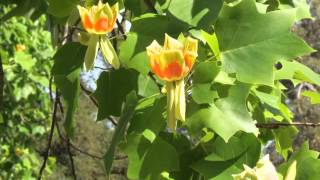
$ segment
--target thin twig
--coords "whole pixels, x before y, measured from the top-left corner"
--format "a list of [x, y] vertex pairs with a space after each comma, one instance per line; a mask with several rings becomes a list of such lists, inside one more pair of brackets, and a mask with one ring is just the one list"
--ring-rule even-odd
[[294, 126], [312, 127], [320, 127], [320, 123], [312, 123], [304, 122], [306, 123], [302, 122], [294, 122], [290, 123], [258, 123], [257, 122], [256, 127], [260, 128], [271, 129], [277, 129], [281, 127]]
[[[121, 23], [117, 20], [116, 21], [119, 31], [122, 33], [120, 34], [124, 36], [124, 39], [128, 38], [127, 37]], [[123, 16], [123, 18], [124, 18], [124, 17]]]
[[56, 99], [54, 104], [54, 108], [53, 112], [51, 125], [50, 132], [49, 134], [47, 147], [44, 155], [44, 160], [42, 166], [41, 166], [38, 179], [41, 180], [42, 174], [46, 166], [46, 162], [47, 162], [49, 156], [49, 152], [51, 148], [53, 134], [55, 126], [56, 117], [57, 113], [58, 103], [59, 94], [57, 89], [56, 92]]
[[[73, 175], [74, 179], [75, 180], [77, 179], [75, 168], [74, 164], [73, 155], [71, 152], [70, 148], [71, 142], [70, 144], [70, 139], [68, 136], [67, 138], [63, 138], [65, 141], [67, 145], [67, 149], [69, 158], [70, 159], [72, 175]], [[61, 113], [62, 117], [64, 117], [64, 111], [63, 106], [60, 100], [60, 99], [61, 98], [57, 99], [59, 108]], [[56, 128], [58, 132], [60, 138], [62, 138], [63, 137], [60, 130], [58, 122], [56, 120], [55, 124], [56, 122]]]
[[84, 93], [85, 91], [85, 93], [90, 99], [94, 104], [97, 108], [98, 107], [98, 103], [96, 99], [92, 96], [91, 97], [92, 92], [88, 90], [80, 83], [81, 88]]
[[78, 179], [77, 178], [74, 164], [73, 156], [71, 152], [70, 147], [71, 146], [69, 136], [67, 139], [67, 149], [71, 164], [72, 176], [73, 174], [74, 180]]
[[53, 76], [50, 76], [49, 83], [49, 94], [51, 102], [53, 102], [53, 98], [52, 89], [53, 80]]
[[156, 84], [157, 85], [160, 92], [161, 92], [162, 86], [156, 79], [150, 71], [148, 74], [148, 75]]
[[111, 70], [110, 69], [102, 67], [96, 66], [94, 66], [95, 69], [99, 69], [105, 71]]
[[[83, 154], [84, 154], [93, 158], [99, 159], [103, 159], [103, 156], [94, 155], [91, 153], [87, 152], [83, 150], [82, 150], [74, 145], [69, 141], [70, 147], [71, 147], [75, 150]], [[63, 141], [67, 143], [67, 139], [63, 136], [59, 126], [58, 122], [56, 122], [57, 131], [60, 139]]]

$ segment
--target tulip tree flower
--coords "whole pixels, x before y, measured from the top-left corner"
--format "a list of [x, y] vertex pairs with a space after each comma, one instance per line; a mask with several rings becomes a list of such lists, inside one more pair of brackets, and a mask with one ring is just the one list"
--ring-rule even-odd
[[245, 170], [239, 174], [233, 175], [234, 180], [245, 180], [249, 179], [254, 180], [279, 180], [276, 169], [272, 163], [269, 159], [269, 155], [268, 154], [263, 157], [263, 158], [259, 160], [256, 166], [257, 167], [251, 168], [246, 165], [244, 165], [244, 168]]
[[149, 56], [150, 64], [152, 71], [162, 80], [166, 81], [167, 99], [167, 111], [168, 127], [173, 130], [177, 129], [176, 128], [176, 124], [177, 120], [185, 121], [185, 116], [186, 106], [185, 99], [184, 78], [190, 71], [196, 59], [197, 55], [197, 51], [198, 41], [190, 37], [185, 37], [182, 35], [179, 36], [178, 40], [171, 38], [169, 35], [165, 34], [165, 39], [163, 47], [159, 45], [157, 41], [154, 40], [147, 48], [147, 55]]
[[100, 47], [102, 53], [104, 57], [115, 69], [119, 69], [120, 63], [118, 57], [111, 43], [105, 34], [111, 32], [114, 26], [116, 21], [117, 15], [119, 11], [118, 2], [111, 7], [107, 4], [109, 3], [103, 4], [100, 0], [98, 4], [87, 8], [79, 6], [78, 7], [83, 27], [90, 34], [84, 33], [80, 33], [80, 42], [88, 46], [85, 57], [85, 70], [91, 69], [94, 63], [99, 47]]

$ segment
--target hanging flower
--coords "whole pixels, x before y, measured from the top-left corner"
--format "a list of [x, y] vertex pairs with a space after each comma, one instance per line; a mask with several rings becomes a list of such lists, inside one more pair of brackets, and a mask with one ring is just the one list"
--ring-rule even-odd
[[[94, 5], [87, 8], [79, 6], [78, 7], [83, 27], [90, 34], [81, 33], [80, 36], [81, 41], [80, 42], [88, 46], [85, 57], [85, 70], [92, 69], [99, 47], [104, 57], [115, 69], [119, 69], [120, 63], [118, 57], [111, 43], [105, 34], [111, 32], [115, 24], [119, 10], [118, 3], [117, 3], [110, 7], [108, 3], [104, 4], [100, 1], [99, 1], [98, 5]], [[83, 39], [88, 39], [85, 43]]]
[[184, 77], [189, 73], [192, 68], [197, 56], [197, 51], [198, 41], [190, 37], [185, 37], [181, 34], [177, 40], [166, 34], [165, 35], [165, 41], [163, 47], [159, 45], [157, 41], [153, 41], [147, 48], [147, 53], [149, 57], [151, 69], [159, 78], [167, 82], [166, 84], [167, 94], [167, 107], [168, 127], [175, 131], [176, 125], [176, 119], [183, 121], [185, 120], [185, 111], [186, 107], [185, 102]]
[[278, 180], [278, 177], [277, 172], [274, 166], [270, 160], [269, 161], [269, 156], [268, 154], [263, 157], [263, 158], [259, 160], [256, 166], [257, 167], [251, 168], [245, 164], [244, 167], [245, 170], [239, 174], [233, 175], [234, 180], [245, 180], [249, 179], [264, 180]]

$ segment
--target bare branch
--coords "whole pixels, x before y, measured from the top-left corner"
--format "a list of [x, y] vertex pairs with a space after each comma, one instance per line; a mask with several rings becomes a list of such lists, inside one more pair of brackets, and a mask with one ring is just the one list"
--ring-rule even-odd
[[48, 138], [48, 142], [46, 150], [44, 156], [44, 160], [42, 166], [41, 166], [38, 179], [41, 180], [42, 174], [46, 166], [46, 162], [47, 162], [49, 156], [49, 152], [51, 148], [53, 134], [54, 132], [56, 118], [58, 105], [59, 93], [57, 89], [56, 92], [56, 99], [54, 104], [54, 108], [53, 112], [51, 125], [50, 132]]
[[300, 122], [294, 122], [290, 123], [258, 123], [257, 122], [256, 127], [260, 128], [269, 129], [277, 129], [281, 127], [294, 126], [312, 127], [320, 127], [320, 123], [316, 123]]

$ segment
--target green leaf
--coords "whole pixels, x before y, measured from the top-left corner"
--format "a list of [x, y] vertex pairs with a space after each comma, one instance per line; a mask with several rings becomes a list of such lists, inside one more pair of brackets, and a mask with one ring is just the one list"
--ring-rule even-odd
[[150, 77], [146, 75], [140, 74], [138, 78], [138, 94], [144, 97], [146, 97], [159, 93], [159, 89], [157, 85], [154, 81], [154, 80], [150, 78]]
[[274, 130], [273, 131], [275, 137], [276, 147], [276, 151], [280, 154], [286, 159], [288, 156], [289, 152], [292, 152], [293, 150], [293, 144], [296, 137], [299, 131], [298, 130], [296, 127], [284, 127]]
[[67, 134], [71, 137], [73, 137], [75, 124], [74, 119], [75, 112], [77, 107], [80, 93], [80, 76], [81, 68], [83, 63], [85, 52], [85, 47], [80, 44], [81, 43], [71, 42], [72, 43], [67, 43], [58, 50], [54, 57], [54, 64], [52, 69], [52, 73], [54, 76], [54, 81], [61, 92], [64, 99], [67, 109], [64, 124]]
[[139, 35], [136, 33], [129, 33], [126, 40], [120, 46], [120, 55], [119, 55], [121, 63], [124, 67], [131, 68], [132, 68], [145, 75], [150, 71], [149, 63], [145, 49], [151, 42], [151, 37], [143, 36], [144, 35]]
[[200, 104], [207, 103], [213, 103], [214, 99], [218, 97], [218, 96], [217, 92], [213, 84], [211, 84], [220, 71], [220, 67], [217, 64], [217, 62], [211, 61], [203, 61], [205, 62], [200, 62], [195, 68], [192, 80], [193, 80], [192, 93], [192, 97], [196, 103]]
[[226, 4], [223, 8], [216, 23], [215, 30], [219, 42], [221, 53], [222, 64], [225, 70], [230, 73], [236, 73], [237, 79], [242, 82], [257, 84], [273, 85], [274, 77], [274, 64], [277, 60], [284, 59], [291, 59], [314, 51], [305, 42], [289, 31], [295, 20], [295, 9], [274, 11], [265, 14], [261, 14], [257, 11], [254, 0], [244, 0], [232, 8]]
[[192, 82], [198, 84], [203, 83], [211, 83], [218, 74], [220, 70], [220, 68], [217, 64], [217, 62], [211, 61], [203, 61], [205, 62], [201, 62], [195, 67], [193, 76], [192, 80], [194, 81]]
[[147, 98], [140, 102], [136, 110], [136, 114], [135, 114], [128, 130], [129, 134], [134, 132], [139, 133], [145, 132], [143, 131], [147, 129], [151, 131], [155, 134], [157, 134], [162, 130], [164, 129], [166, 124], [166, 120], [164, 114], [166, 110], [166, 98], [162, 96], [156, 96], [148, 98]]
[[52, 68], [52, 74], [55, 75], [67, 75], [82, 67], [82, 66], [84, 59], [86, 48], [86, 46], [84, 46], [77, 42], [70, 42], [72, 43], [67, 43], [60, 48], [54, 56], [54, 60], [55, 60], [54, 64]]
[[137, 134], [135, 133], [130, 135], [127, 139], [127, 143], [122, 145], [124, 152], [128, 155], [129, 161], [127, 175], [129, 179], [139, 179], [150, 180], [159, 179], [161, 173], [165, 171], [170, 172], [174, 171], [179, 169], [179, 162], [178, 155], [174, 147], [165, 141], [161, 137], [157, 137], [151, 142], [145, 138], [142, 134]]
[[212, 152], [209, 155], [191, 165], [192, 168], [197, 171], [205, 177], [205, 179], [232, 179], [232, 174], [241, 173], [243, 164], [253, 167], [259, 159], [260, 153], [260, 143], [255, 136], [243, 133], [239, 134], [240, 135], [232, 137], [228, 143], [224, 142], [224, 139], [218, 138], [211, 142], [207, 145], [202, 145], [208, 150]]
[[285, 79], [294, 79], [303, 81], [315, 84], [319, 86], [320, 86], [320, 75], [311, 70], [310, 68], [296, 61], [280, 61], [281, 65], [282, 63], [282, 67], [281, 69], [276, 71], [276, 75], [275, 78], [276, 80]]
[[309, 146], [307, 142], [300, 147], [300, 148], [297, 152], [293, 153], [289, 160], [286, 162], [282, 164], [277, 168], [278, 172], [279, 172], [284, 176], [288, 170], [291, 164], [295, 161], [297, 162], [296, 171], [296, 180], [306, 180], [304, 179], [316, 180], [320, 178], [320, 171], [319, 173], [320, 165], [320, 160], [318, 159], [319, 155], [319, 152], [311, 150], [309, 150]]
[[48, 0], [49, 3], [48, 12], [50, 14], [57, 17], [65, 17], [69, 15], [76, 7], [79, 2], [79, 0]]
[[192, 88], [192, 97], [195, 102], [199, 104], [212, 103], [214, 102], [214, 99], [219, 97], [217, 92], [213, 84], [209, 83], [204, 83], [206, 84], [194, 84]]
[[239, 83], [236, 85], [231, 87], [229, 91], [229, 95], [225, 98], [220, 99], [215, 102], [208, 105], [196, 106], [198, 105], [189, 106], [188, 111], [187, 109], [188, 114], [186, 123], [192, 132], [197, 132], [206, 127], [211, 129], [224, 139], [226, 142], [238, 131], [243, 131], [249, 133], [253, 133], [257, 135], [259, 131], [258, 131], [252, 118], [251, 118], [246, 106], [246, 100], [250, 89], [249, 85]]
[[306, 19], [311, 19], [312, 17], [310, 11], [310, 6], [307, 1], [308, 0], [280, 0], [281, 4], [279, 5], [279, 9], [280, 9], [297, 8], [296, 18], [297, 20]]
[[23, 69], [29, 72], [31, 71], [36, 62], [36, 60], [32, 58], [32, 56], [31, 55], [24, 52], [17, 52], [15, 55], [15, 62], [19, 64]]
[[175, 0], [170, 3], [168, 10], [171, 15], [177, 19], [191, 26], [199, 28], [206, 28], [212, 25], [216, 20], [221, 8], [223, 4], [223, 0], [214, 0], [210, 1], [206, 0]]
[[301, 94], [304, 96], [309, 97], [309, 98], [311, 102], [311, 104], [320, 104], [320, 94], [317, 92], [309, 91], [305, 91]]
[[108, 174], [110, 173], [114, 156], [115, 151], [118, 144], [122, 139], [124, 137], [127, 126], [127, 125], [132, 118], [133, 117], [135, 108], [138, 102], [138, 97], [137, 97], [135, 92], [133, 91], [127, 95], [126, 100], [121, 116], [119, 120], [114, 134], [112, 138], [111, 142], [105, 155], [104, 156], [104, 162], [106, 170]]
[[206, 42], [209, 46], [211, 50], [212, 50], [214, 54], [217, 59], [220, 59], [220, 52], [219, 43], [216, 35], [214, 32], [212, 35], [204, 31], [201, 31], [201, 35], [202, 35]]
[[106, 118], [111, 115], [116, 116], [120, 116], [121, 106], [124, 101], [126, 96], [129, 92], [133, 90], [137, 90], [137, 74], [135, 71], [123, 69], [119, 69], [119, 70], [107, 72], [103, 72], [100, 76], [97, 83], [97, 89], [93, 95], [97, 99], [98, 103], [98, 110], [97, 121], [102, 120]]

